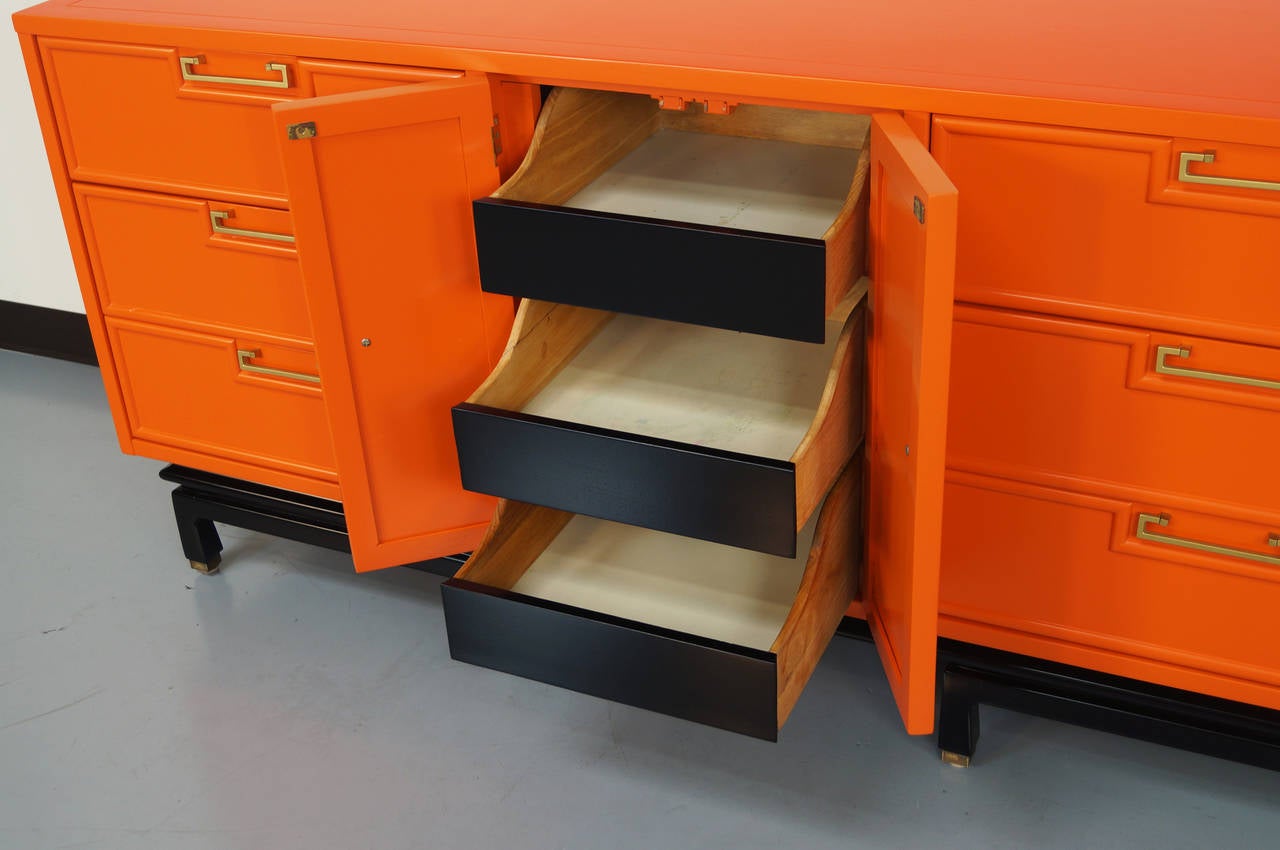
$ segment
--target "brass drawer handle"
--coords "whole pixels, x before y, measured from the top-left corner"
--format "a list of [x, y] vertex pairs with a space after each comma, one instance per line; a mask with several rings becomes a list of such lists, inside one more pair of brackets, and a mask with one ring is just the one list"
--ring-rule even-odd
[[217, 234], [245, 237], [294, 244], [296, 238], [292, 235], [228, 227], [222, 222], [233, 217], [232, 212], [210, 210], [209, 215], [213, 232]]
[[194, 67], [205, 63], [205, 57], [201, 55], [180, 57], [180, 63], [182, 79], [192, 81], [253, 87], [276, 88], [286, 89], [290, 87], [290, 83], [288, 67], [284, 64], [278, 63], [265, 63], [265, 70], [281, 74], [279, 80], [266, 80], [198, 74], [193, 71]]
[[1280, 182], [1192, 174], [1189, 170], [1189, 163], [1194, 162], [1200, 162], [1210, 164], [1216, 160], [1216, 154], [1213, 150], [1200, 153], [1190, 152], [1180, 152], [1178, 180], [1182, 182], [1235, 188], [1256, 189], [1272, 191], [1280, 191]]
[[1187, 358], [1192, 350], [1187, 347], [1157, 346], [1156, 373], [1172, 375], [1273, 390], [1280, 390], [1280, 381], [1257, 378], [1171, 366], [1167, 362], [1167, 358], [1172, 357]]
[[237, 349], [239, 367], [242, 371], [318, 384], [320, 383], [320, 377], [316, 375], [261, 366], [249, 362], [253, 359], [260, 356], [260, 350], [249, 350]]
[[[1163, 527], [1168, 525], [1170, 517], [1167, 513], [1158, 515], [1139, 513], [1136, 534], [1138, 539], [1171, 545], [1203, 552], [1247, 560], [1280, 567], [1280, 556], [1266, 554], [1157, 533], [1149, 530], [1148, 526], [1155, 525]], [[1280, 549], [1280, 534], [1270, 534], [1267, 544]]]

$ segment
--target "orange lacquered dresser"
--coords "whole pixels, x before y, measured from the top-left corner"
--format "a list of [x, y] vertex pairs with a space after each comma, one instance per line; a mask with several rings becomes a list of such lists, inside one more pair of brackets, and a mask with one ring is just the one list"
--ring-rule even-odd
[[[601, 472], [576, 446], [645, 443], [626, 432], [582, 425], [561, 445], [564, 422], [521, 409], [591, 342], [609, 311], [708, 327], [821, 344], [826, 324], [852, 316], [813, 421], [817, 453], [704, 452], [698, 462], [758, 467], [783, 482], [768, 507], [760, 490], [716, 484], [734, 503], [730, 538], [767, 514], [793, 557], [810, 512], [821, 529], [777, 645], [737, 653], [755, 704], [783, 719], [829, 634], [833, 593], [868, 621], [909, 732], [931, 731], [938, 636], [1280, 710], [1280, 492], [1280, 74], [1266, 24], [1280, 22], [1272, 3], [1212, 16], [1150, 15], [1144, 3], [1056, 2], [1011, 17], [1002, 2], [874, 2], [854, 14], [823, 2], [776, 9], [724, 3], [457, 5], [231, 0], [209, 13], [191, 0], [53, 0], [15, 17], [122, 449], [343, 504], [357, 570], [396, 565], [483, 547], [464, 575], [496, 575], [478, 607], [499, 598], [552, 541], [574, 511], [624, 490], [624, 504], [592, 513], [630, 527], [688, 529], [682, 518], [639, 519], [631, 484], [659, 509], [679, 484], [642, 460]], [[773, 211], [768, 169], [732, 167], [736, 138], [846, 151], [844, 182], [803, 184], [798, 195], [836, 199], [822, 229], [796, 236], [774, 219], [739, 229], [735, 217]], [[679, 181], [651, 180], [644, 204], [582, 212], [572, 198], [658, 131], [707, 134]], [[679, 191], [728, 196], [741, 184], [767, 187], [720, 218], [693, 222], [657, 210]], [[461, 485], [458, 451], [488, 479], [518, 483], [537, 505], [498, 501]], [[555, 630], [553, 645], [584, 625], [556, 607], [505, 609]], [[455, 432], [455, 422], [497, 422], [528, 444]], [[864, 542], [829, 529], [859, 504]], [[551, 492], [562, 478], [582, 489], [568, 508]], [[645, 449], [689, 456], [680, 441], [649, 441]], [[589, 93], [553, 96], [536, 127], [544, 86]], [[697, 660], [720, 653], [713, 640], [693, 637]], [[637, 705], [670, 705], [625, 683]], [[569, 446], [533, 460], [524, 446]], [[855, 465], [817, 509], [849, 456]], [[761, 284], [752, 267], [789, 270]], [[516, 294], [528, 299], [512, 336]], [[519, 651], [485, 641], [481, 655]], [[781, 380], [765, 369], [747, 385]]]

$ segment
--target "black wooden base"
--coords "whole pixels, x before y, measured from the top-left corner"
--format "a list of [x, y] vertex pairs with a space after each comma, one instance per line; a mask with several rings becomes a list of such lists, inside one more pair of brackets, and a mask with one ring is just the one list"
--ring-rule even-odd
[[973, 756], [980, 733], [980, 705], [990, 705], [1280, 771], [1280, 712], [1052, 662], [944, 639], [939, 644], [940, 694], [938, 745], [945, 761], [965, 767]]
[[[184, 554], [194, 568], [203, 572], [213, 572], [218, 568], [222, 546], [214, 523], [218, 522], [339, 551], [350, 552], [346, 525], [341, 503], [171, 464], [160, 471], [161, 478], [179, 485], [172, 493], [175, 518]], [[405, 566], [451, 577], [466, 559], [465, 554]]]
[[[951, 640], [939, 640], [940, 702], [937, 742], [947, 761], [966, 766], [975, 753], [980, 731], [980, 705], [995, 706], [1280, 771], [1280, 712]], [[174, 509], [184, 553], [194, 566], [216, 569], [222, 548], [214, 523], [219, 522], [342, 551], [350, 551], [341, 504], [179, 466], [168, 466], [159, 473], [163, 479], [180, 485], [173, 492]], [[466, 559], [466, 555], [456, 555], [408, 566], [451, 578]], [[845, 617], [838, 634], [869, 641], [871, 637], [865, 621]]]

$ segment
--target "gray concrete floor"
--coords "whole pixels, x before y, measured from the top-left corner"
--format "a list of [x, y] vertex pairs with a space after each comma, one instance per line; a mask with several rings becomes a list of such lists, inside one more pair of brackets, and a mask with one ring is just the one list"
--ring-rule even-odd
[[344, 555], [223, 527], [225, 569], [211, 578], [188, 571], [176, 540], [160, 464], [118, 453], [97, 369], [0, 351], [0, 848], [218, 848], [522, 848], [1051, 848], [1275, 848], [1280, 830], [1280, 774], [996, 710], [984, 710], [984, 736], [975, 767], [963, 771], [940, 764], [932, 740], [903, 734], [872, 647], [847, 638], [834, 641], [777, 745], [763, 743], [450, 661], [435, 577], [404, 569], [357, 577]]

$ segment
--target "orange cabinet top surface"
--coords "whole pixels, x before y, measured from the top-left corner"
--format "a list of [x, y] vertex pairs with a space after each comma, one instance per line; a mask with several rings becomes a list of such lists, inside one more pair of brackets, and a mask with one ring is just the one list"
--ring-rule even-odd
[[[14, 17], [19, 31], [76, 37], [123, 38], [137, 24], [156, 28], [154, 36], [218, 32], [260, 41], [290, 37], [312, 41], [312, 55], [343, 42], [362, 44], [366, 58], [564, 80], [691, 85], [703, 92], [740, 91], [744, 78], [808, 78], [814, 99], [935, 111], [957, 111], [976, 102], [956, 95], [997, 96], [1190, 111], [1253, 118], [1280, 118], [1280, 66], [1275, 51], [1280, 35], [1280, 4], [1272, 0], [1048, 0], [1024, 5], [995, 0], [664, 0], [608, 4], [593, 0], [359, 0], [52, 0]], [[644, 68], [685, 71], [661, 77], [635, 75]], [[886, 101], [884, 86], [893, 87], [897, 96]]]

